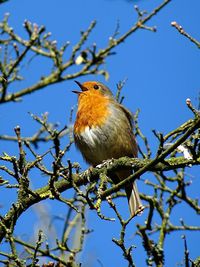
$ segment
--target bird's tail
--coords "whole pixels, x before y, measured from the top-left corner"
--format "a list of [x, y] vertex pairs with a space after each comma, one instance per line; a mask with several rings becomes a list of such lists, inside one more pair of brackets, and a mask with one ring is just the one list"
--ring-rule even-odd
[[[139, 214], [141, 214], [144, 209], [144, 207], [142, 204], [139, 194], [137, 186], [136, 181], [133, 183], [127, 184], [125, 187], [125, 189], [128, 201], [130, 212], [131, 216], [135, 216]], [[119, 180], [123, 180], [129, 176], [131, 175], [132, 171], [128, 170], [120, 170], [122, 171], [117, 171], [117, 175]]]
[[139, 194], [136, 182], [133, 183], [129, 185], [126, 185], [125, 189], [128, 201], [130, 212], [131, 216], [135, 216], [139, 214], [141, 214], [144, 209], [144, 205], [143, 207]]

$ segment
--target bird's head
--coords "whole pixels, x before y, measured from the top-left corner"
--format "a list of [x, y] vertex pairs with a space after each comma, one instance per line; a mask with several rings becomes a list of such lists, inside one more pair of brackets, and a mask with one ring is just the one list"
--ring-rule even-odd
[[79, 95], [83, 94], [87, 95], [94, 94], [100, 95], [108, 97], [113, 98], [113, 95], [109, 88], [107, 87], [103, 84], [99, 82], [95, 81], [88, 81], [81, 84], [80, 82], [76, 81], [75, 81], [78, 85], [80, 87], [81, 91], [71, 91]]

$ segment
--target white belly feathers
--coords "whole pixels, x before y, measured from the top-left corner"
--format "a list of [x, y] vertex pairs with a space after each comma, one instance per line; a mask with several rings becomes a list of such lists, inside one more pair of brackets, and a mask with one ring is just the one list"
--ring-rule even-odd
[[91, 127], [87, 126], [83, 132], [82, 130], [81, 137], [82, 141], [92, 148], [95, 148], [98, 143], [99, 138], [98, 135], [101, 134], [98, 127]]

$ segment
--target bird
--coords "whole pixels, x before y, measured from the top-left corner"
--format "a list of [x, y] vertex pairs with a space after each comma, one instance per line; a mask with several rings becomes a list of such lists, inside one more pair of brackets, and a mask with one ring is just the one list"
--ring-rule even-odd
[[[133, 121], [131, 112], [116, 100], [110, 89], [102, 83], [97, 81], [87, 81], [82, 83], [75, 81], [81, 90], [71, 91], [78, 95], [78, 104], [76, 117], [73, 130], [75, 144], [82, 154], [83, 157], [87, 163], [94, 167], [109, 159], [117, 159], [124, 156], [133, 157], [137, 157], [138, 147], [133, 131]], [[144, 207], [142, 204], [139, 194], [136, 181], [125, 184], [125, 190], [128, 201], [130, 212], [130, 216], [134, 217], [135, 216], [142, 213]], [[112, 181], [115, 183], [119, 182], [132, 174], [132, 170], [128, 169], [123, 169], [116, 172]]]

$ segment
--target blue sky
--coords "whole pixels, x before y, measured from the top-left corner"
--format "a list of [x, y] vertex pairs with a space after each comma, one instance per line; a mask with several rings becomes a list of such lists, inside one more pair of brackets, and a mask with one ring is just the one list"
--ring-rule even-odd
[[[165, 133], [177, 127], [193, 116], [184, 103], [186, 98], [190, 98], [197, 107], [200, 88], [200, 54], [198, 48], [181, 35], [170, 25], [173, 20], [181, 24], [186, 31], [196, 38], [200, 40], [199, 26], [200, 22], [199, 10], [200, 4], [199, 0], [174, 0], [149, 22], [148, 26], [157, 26], [157, 33], [144, 30], [139, 30], [122, 44], [114, 50], [117, 54], [108, 58], [105, 67], [111, 76], [107, 82], [100, 76], [90, 76], [77, 79], [81, 82], [88, 80], [98, 80], [104, 82], [115, 92], [117, 82], [128, 78], [123, 90], [125, 96], [124, 105], [134, 112], [139, 108], [141, 110], [139, 118], [141, 128], [147, 136], [152, 147], [156, 147], [156, 142], [151, 130], [155, 129]], [[117, 21], [119, 21], [121, 34], [128, 30], [137, 18], [133, 5], [137, 3], [141, 9], [150, 11], [162, 1], [155, 0], [151, 1], [146, 0], [131, 2], [120, 0], [77, 0], [69, 1], [11, 0], [1, 6], [0, 13], [1, 20], [6, 12], [10, 13], [10, 24], [18, 34], [25, 36], [22, 24], [27, 19], [40, 25], [46, 25], [46, 30], [52, 32], [52, 39], [56, 39], [60, 45], [69, 40], [73, 46], [80, 38], [80, 30], [85, 30], [93, 19], [97, 20], [97, 24], [88, 41], [87, 46], [96, 41], [98, 48], [106, 47], [109, 38], [113, 33], [116, 27]], [[29, 96], [25, 96], [22, 103], [9, 103], [0, 107], [0, 133], [13, 135], [13, 128], [17, 125], [21, 126], [23, 136], [32, 135], [38, 126], [31, 118], [28, 112], [40, 115], [48, 110], [50, 122], [60, 122], [60, 128], [67, 124], [71, 107], [75, 105], [77, 100], [75, 95], [70, 91], [77, 88], [73, 81], [67, 81], [60, 84], [54, 85], [37, 92]], [[93, 262], [92, 266], [100, 266], [97, 259], [101, 260], [103, 266], [127, 266], [121, 255], [121, 251], [111, 242], [112, 236], [118, 236], [119, 227], [117, 223], [101, 222], [93, 213], [89, 213], [89, 224], [96, 231], [87, 239], [84, 256], [92, 252]], [[46, 59], [38, 64], [38, 60], [34, 59], [31, 65], [24, 64], [23, 69], [25, 80], [20, 83], [14, 85], [13, 90], [21, 89], [37, 81], [38, 77], [49, 73], [51, 69]], [[166, 266], [173, 266], [183, 258], [183, 243], [181, 239], [181, 233], [176, 233], [168, 237], [166, 243], [167, 251]], [[138, 247], [134, 255], [134, 259], [138, 266], [144, 266], [144, 257], [141, 253], [141, 245], [137, 236], [134, 240], [132, 235], [136, 223], [145, 221], [142, 215], [132, 223], [128, 232], [128, 242], [134, 242]], [[193, 233], [188, 240], [191, 257], [195, 259], [199, 254], [199, 250], [196, 245], [199, 239], [199, 234]], [[25, 230], [19, 224], [24, 220], [29, 223], [32, 230], [33, 225], [30, 221], [37, 221], [37, 217], [33, 211], [22, 216], [16, 229], [18, 234], [25, 234]], [[200, 185], [197, 168], [186, 170], [193, 178], [193, 187], [190, 192], [198, 198], [196, 188]], [[0, 202], [4, 204], [1, 213], [4, 213], [13, 199], [14, 194], [9, 194], [13, 197], [7, 197], [6, 190], [1, 189]], [[0, 152], [5, 151], [11, 154], [16, 154], [17, 145], [0, 141]], [[81, 161], [83, 169], [87, 167], [80, 155], [73, 147], [68, 156], [73, 161]], [[53, 201], [46, 203], [51, 213], [55, 215], [58, 209], [59, 214], [63, 214], [63, 208], [61, 204], [55, 212]], [[185, 210], [180, 209], [174, 216], [174, 221], [178, 222], [178, 219], [185, 216]], [[191, 214], [190, 218], [193, 224], [197, 224], [195, 216]], [[179, 248], [174, 256], [174, 246], [170, 244], [175, 244]], [[38, 180], [32, 182], [37, 184]], [[139, 185], [143, 191], [142, 184]]]

